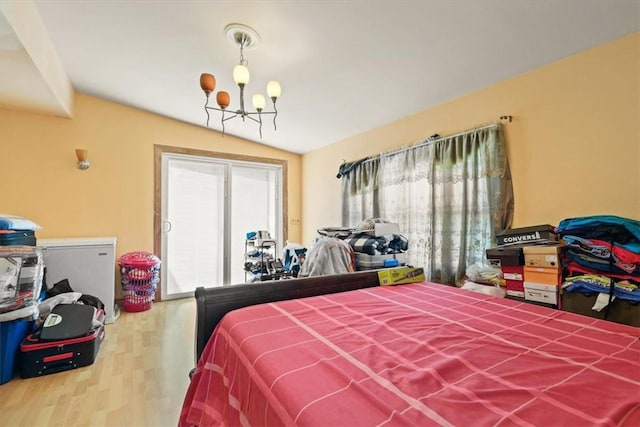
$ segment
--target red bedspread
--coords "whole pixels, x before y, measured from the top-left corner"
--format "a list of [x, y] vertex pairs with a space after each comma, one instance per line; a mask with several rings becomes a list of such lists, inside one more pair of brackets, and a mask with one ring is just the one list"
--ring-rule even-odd
[[261, 305], [233, 311], [222, 320], [205, 349], [187, 393], [179, 425], [324, 426], [528, 425], [539, 426], [617, 425], [640, 426], [640, 329], [436, 284], [422, 283], [389, 287], [381, 287]]

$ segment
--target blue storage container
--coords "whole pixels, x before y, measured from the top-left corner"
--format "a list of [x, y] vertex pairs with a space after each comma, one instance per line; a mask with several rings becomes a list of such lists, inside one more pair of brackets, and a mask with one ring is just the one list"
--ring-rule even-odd
[[15, 375], [18, 365], [16, 362], [19, 352], [20, 345], [24, 338], [34, 330], [35, 322], [31, 320], [21, 319], [10, 321], [0, 323], [0, 385], [9, 382]]
[[36, 246], [36, 238], [34, 230], [0, 230], [0, 246], [10, 246], [19, 245], [32, 246]]

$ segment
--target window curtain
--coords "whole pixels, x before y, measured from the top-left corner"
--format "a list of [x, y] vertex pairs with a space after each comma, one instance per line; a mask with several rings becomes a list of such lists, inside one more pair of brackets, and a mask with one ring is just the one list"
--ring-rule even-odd
[[463, 279], [468, 266], [484, 259], [486, 248], [491, 247], [495, 234], [511, 225], [513, 209], [513, 196], [511, 176], [506, 156], [501, 125], [496, 124], [441, 138], [365, 161], [353, 167], [343, 179], [343, 225], [355, 227], [366, 217], [380, 217], [398, 223], [401, 231], [409, 238], [408, 264], [424, 267], [428, 280], [452, 285]]
[[372, 218], [380, 216], [379, 211], [380, 207], [378, 182], [380, 159], [375, 157], [371, 159], [367, 158], [356, 162], [346, 163], [341, 166], [338, 177], [342, 177], [342, 224], [347, 227], [359, 224], [365, 218]]

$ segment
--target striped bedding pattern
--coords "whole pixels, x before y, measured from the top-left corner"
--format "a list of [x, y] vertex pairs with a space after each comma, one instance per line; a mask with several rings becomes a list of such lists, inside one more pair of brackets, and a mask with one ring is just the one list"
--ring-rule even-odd
[[640, 426], [640, 329], [427, 282], [393, 287], [380, 287], [254, 306], [228, 313], [218, 326], [202, 355], [185, 398], [179, 423], [183, 426], [241, 425], [246, 426], [325, 426], [534, 425]]

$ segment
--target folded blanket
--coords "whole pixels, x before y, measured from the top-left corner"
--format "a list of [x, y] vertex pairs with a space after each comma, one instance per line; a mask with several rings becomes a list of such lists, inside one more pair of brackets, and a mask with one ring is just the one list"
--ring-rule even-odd
[[640, 221], [611, 215], [598, 215], [592, 216], [566, 219], [561, 221], [555, 231], [562, 237], [566, 235], [576, 236], [587, 239], [596, 239], [613, 243], [635, 253], [640, 253]]
[[0, 230], [37, 230], [41, 228], [38, 224], [28, 219], [18, 216], [6, 214], [0, 214]]

